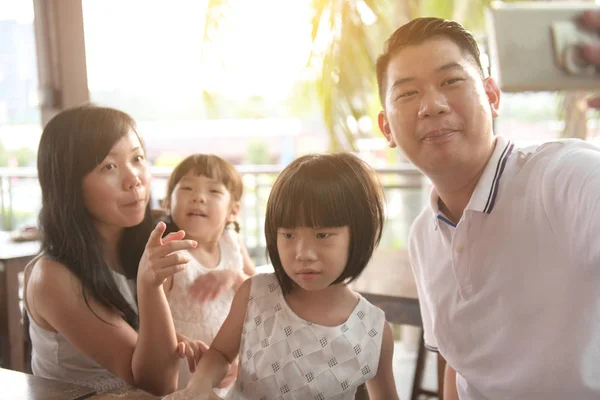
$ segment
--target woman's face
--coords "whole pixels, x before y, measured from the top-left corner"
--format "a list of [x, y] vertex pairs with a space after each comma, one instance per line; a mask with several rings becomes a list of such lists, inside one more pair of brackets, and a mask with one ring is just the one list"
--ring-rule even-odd
[[105, 158], [90, 172], [83, 178], [82, 187], [84, 205], [91, 215], [98, 230], [104, 237], [111, 234], [118, 233], [125, 228], [134, 226], [142, 222], [150, 196], [150, 173], [146, 160], [145, 153], [138, 136], [135, 131], [130, 130], [128, 134], [122, 137], [111, 149]]

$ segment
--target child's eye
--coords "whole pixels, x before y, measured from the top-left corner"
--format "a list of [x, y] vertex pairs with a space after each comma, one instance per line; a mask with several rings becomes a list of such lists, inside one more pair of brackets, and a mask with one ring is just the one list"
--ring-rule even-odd
[[109, 163], [105, 165], [104, 164], [103, 169], [107, 170], [111, 170], [117, 168], [116, 164], [112, 163]]
[[281, 236], [285, 239], [291, 239], [293, 238], [293, 234], [289, 233], [281, 233]]
[[180, 189], [186, 191], [191, 191], [192, 189], [191, 187], [187, 186], [181, 186]]
[[214, 189], [210, 191], [212, 193], [219, 194], [223, 193], [219, 190]]
[[134, 157], [134, 161], [137, 162], [141, 162], [145, 160], [145, 157], [142, 155], [138, 155]]
[[331, 234], [329, 233], [317, 233], [316, 236], [318, 239], [325, 239], [331, 236]]

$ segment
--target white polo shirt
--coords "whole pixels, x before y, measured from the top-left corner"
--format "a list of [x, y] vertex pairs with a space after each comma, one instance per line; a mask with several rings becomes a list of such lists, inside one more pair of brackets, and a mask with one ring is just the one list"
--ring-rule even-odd
[[461, 400], [499, 399], [516, 400], [600, 400], [600, 149], [580, 140], [567, 140], [519, 150], [505, 138], [497, 137], [495, 149], [459, 222], [456, 226], [439, 211], [437, 192], [432, 192], [431, 205], [418, 216], [411, 229], [409, 253], [417, 285], [427, 348], [440, 352], [457, 373], [457, 387]]

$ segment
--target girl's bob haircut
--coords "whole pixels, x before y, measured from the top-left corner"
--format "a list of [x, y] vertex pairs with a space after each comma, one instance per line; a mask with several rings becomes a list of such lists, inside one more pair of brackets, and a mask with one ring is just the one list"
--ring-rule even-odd
[[347, 264], [343, 272], [332, 284], [348, 283], [358, 277], [365, 268], [381, 238], [384, 219], [384, 201], [383, 192], [376, 174], [366, 163], [350, 153], [338, 153], [336, 154], [315, 154], [302, 156], [291, 163], [280, 173], [273, 186], [268, 200], [265, 221], [265, 232], [268, 256], [274, 268], [276, 276], [284, 293], [289, 293], [293, 287], [293, 281], [284, 271], [277, 249], [277, 236], [279, 228], [311, 227], [316, 228], [349, 226], [351, 237]]

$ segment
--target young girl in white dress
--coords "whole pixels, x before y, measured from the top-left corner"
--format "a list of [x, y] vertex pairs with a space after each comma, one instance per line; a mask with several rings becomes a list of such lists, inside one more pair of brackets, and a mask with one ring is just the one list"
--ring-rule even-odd
[[[238, 236], [239, 226], [235, 220], [239, 212], [243, 186], [240, 174], [232, 165], [216, 155], [196, 154], [186, 158], [172, 172], [167, 185], [167, 195], [163, 204], [166, 214], [167, 232], [185, 231], [187, 238], [197, 241], [197, 247], [183, 251], [191, 260], [182, 272], [172, 276], [164, 285], [176, 331], [186, 337], [204, 342], [210, 345], [228, 314], [235, 291], [247, 277], [255, 273], [254, 267]], [[185, 387], [191, 375], [189, 365], [182, 359], [179, 375], [179, 388]], [[234, 364], [229, 375], [219, 386], [221, 390], [215, 391], [224, 396], [235, 377], [236, 368]]]
[[217, 399], [212, 390], [228, 372], [231, 364], [239, 355], [240, 365], [236, 382], [227, 399], [281, 400], [286, 399], [354, 399], [357, 387], [366, 382], [370, 399], [391, 400], [398, 398], [392, 373], [393, 339], [383, 311], [371, 304], [348, 286], [365, 268], [381, 236], [384, 215], [383, 194], [374, 173], [364, 162], [350, 154], [304, 156], [296, 160], [283, 170], [274, 184], [267, 205], [265, 231], [268, 252], [275, 271], [271, 274], [258, 274], [243, 283], [236, 294], [229, 314], [207, 353], [203, 355], [186, 389], [170, 395], [166, 399]]

